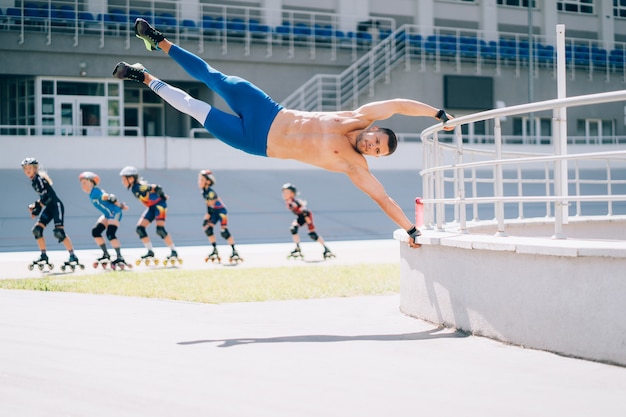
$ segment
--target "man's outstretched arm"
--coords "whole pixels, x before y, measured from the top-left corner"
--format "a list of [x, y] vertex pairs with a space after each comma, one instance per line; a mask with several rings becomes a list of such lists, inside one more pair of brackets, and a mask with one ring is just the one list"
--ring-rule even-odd
[[[415, 226], [406, 216], [398, 204], [387, 194], [382, 185], [367, 169], [359, 167], [347, 172], [347, 175], [355, 185], [373, 199], [390, 218], [400, 227], [409, 233]], [[413, 239], [409, 239], [409, 245], [413, 247], [419, 247], [420, 245], [414, 243]]]
[[406, 99], [397, 98], [395, 99], [372, 102], [359, 107], [355, 112], [372, 121], [388, 119], [394, 115], [416, 116], [435, 117], [439, 109], [424, 103], [418, 101]]

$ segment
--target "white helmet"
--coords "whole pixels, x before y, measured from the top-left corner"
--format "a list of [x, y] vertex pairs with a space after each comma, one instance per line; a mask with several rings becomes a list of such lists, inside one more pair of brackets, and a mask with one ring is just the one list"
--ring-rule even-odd
[[86, 172], [82, 172], [79, 176], [79, 180], [86, 179], [91, 181], [96, 185], [100, 184], [100, 179], [98, 175], [94, 173], [89, 171], [84, 171]]
[[139, 174], [139, 172], [137, 168], [133, 166], [126, 166], [120, 171], [119, 175], [122, 176], [138, 176]]
[[207, 169], [200, 171], [200, 175], [204, 176], [203, 177], [211, 182], [211, 185], [215, 185], [216, 180], [214, 175], [211, 170]]

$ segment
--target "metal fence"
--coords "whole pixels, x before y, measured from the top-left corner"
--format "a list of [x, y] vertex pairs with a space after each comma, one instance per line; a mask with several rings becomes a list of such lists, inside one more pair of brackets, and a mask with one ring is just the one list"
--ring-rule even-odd
[[[454, 224], [462, 232], [468, 231], [468, 219], [476, 221], [491, 215], [497, 224], [497, 234], [506, 234], [506, 220], [538, 217], [554, 219], [554, 237], [563, 237], [563, 226], [571, 215], [577, 216], [595, 214], [606, 216], [626, 213], [626, 150], [603, 152], [568, 154], [556, 134], [553, 154], [512, 153], [503, 151], [503, 139], [500, 133], [500, 118], [540, 111], [553, 110], [555, 124], [563, 118], [561, 111], [569, 107], [592, 105], [626, 100], [626, 90], [544, 101], [483, 112], [457, 118], [447, 123], [455, 128], [453, 143], [443, 143], [438, 140], [443, 125], [436, 125], [422, 132], [424, 168], [421, 172], [423, 183], [424, 227], [443, 230], [446, 225]], [[473, 149], [464, 144], [460, 127], [463, 124], [492, 119], [494, 126], [494, 148], [490, 151]], [[505, 205], [514, 209], [505, 211]], [[487, 208], [481, 215], [481, 207]], [[586, 176], [590, 171], [594, 175]]]

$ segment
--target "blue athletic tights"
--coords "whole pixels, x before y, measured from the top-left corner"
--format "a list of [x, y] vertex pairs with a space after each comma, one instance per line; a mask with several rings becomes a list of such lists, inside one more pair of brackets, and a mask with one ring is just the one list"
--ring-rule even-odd
[[226, 75], [214, 69], [199, 57], [176, 45], [172, 45], [168, 55], [193, 77], [203, 82], [212, 90], [224, 99], [237, 116], [225, 112], [212, 107], [204, 123], [204, 127], [216, 137], [231, 146], [252, 154], [263, 156], [267, 156], [267, 135], [274, 119], [282, 107], [256, 86], [240, 77]]

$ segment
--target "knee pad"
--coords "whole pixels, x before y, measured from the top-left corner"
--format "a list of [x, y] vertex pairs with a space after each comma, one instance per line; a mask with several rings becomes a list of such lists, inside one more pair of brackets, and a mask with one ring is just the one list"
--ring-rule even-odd
[[36, 239], [43, 237], [43, 234], [44, 228], [38, 224], [37, 224], [33, 227], [32, 232], [33, 234]]
[[210, 226], [205, 229], [205, 234], [209, 237], [214, 235], [214, 228], [211, 226]]
[[231, 235], [228, 229], [226, 228], [221, 231], [221, 236], [225, 239], [227, 239], [232, 236]]
[[296, 234], [298, 233], [298, 226], [296, 225], [292, 225], [290, 229], [291, 234], [295, 235]]
[[167, 237], [169, 235], [164, 227], [165, 226], [157, 226], [156, 228], [156, 232], [158, 236], [159, 236], [163, 239]]
[[92, 237], [97, 238], [101, 237], [102, 236], [102, 232], [104, 231], [106, 227], [102, 223], [98, 223], [92, 230]]
[[54, 236], [57, 238], [59, 243], [63, 242], [65, 240], [66, 236], [65, 232], [63, 228], [55, 228], [53, 231]]
[[140, 239], [142, 239], [148, 236], [148, 235], [144, 226], [139, 225], [136, 229], [136, 232]]
[[308, 233], [309, 236], [312, 240], [317, 241], [319, 237], [317, 233], [314, 231]]
[[118, 228], [118, 226], [114, 225], [108, 225], [107, 229], [106, 230], [106, 236], [109, 241], [116, 239], [116, 232]]

